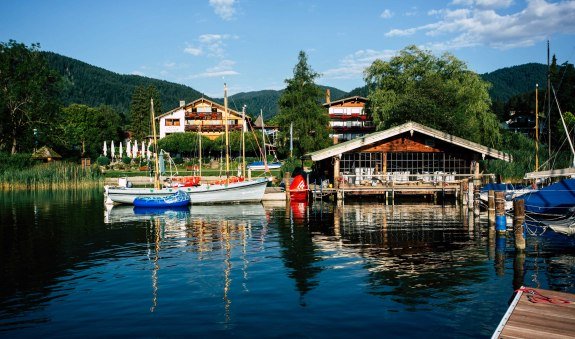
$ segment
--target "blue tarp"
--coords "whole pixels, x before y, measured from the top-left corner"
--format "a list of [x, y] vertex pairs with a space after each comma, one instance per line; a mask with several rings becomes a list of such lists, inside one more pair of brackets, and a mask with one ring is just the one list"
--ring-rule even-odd
[[535, 192], [523, 195], [520, 199], [524, 199], [525, 205], [525, 209], [527, 213], [550, 214], [566, 214], [570, 208], [575, 207], [575, 179], [566, 179], [542, 188]]

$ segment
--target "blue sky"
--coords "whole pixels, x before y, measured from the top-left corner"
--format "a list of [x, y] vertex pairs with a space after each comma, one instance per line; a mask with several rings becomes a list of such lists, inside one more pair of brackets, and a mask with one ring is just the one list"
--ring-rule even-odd
[[223, 97], [223, 82], [228, 84], [230, 94], [258, 90], [284, 88], [284, 79], [292, 77], [299, 50], [306, 51], [311, 69], [322, 74], [317, 83], [348, 91], [364, 84], [362, 71], [377, 58], [387, 60], [404, 47], [413, 44], [438, 54], [449, 52], [467, 63], [469, 69], [482, 73], [529, 62], [546, 63], [546, 40], [551, 40], [551, 54], [556, 54], [560, 63], [567, 61], [573, 63], [575, 56], [575, 1], [531, 0], [461, 0], [439, 1], [412, 0], [392, 1], [357, 0], [353, 1], [328, 0], [167, 0], [163, 1], [141, 0], [0, 0], [0, 41], [6, 42], [11, 39], [27, 44], [39, 42], [42, 50], [56, 52], [120, 74], [137, 74], [187, 85], [209, 96]]

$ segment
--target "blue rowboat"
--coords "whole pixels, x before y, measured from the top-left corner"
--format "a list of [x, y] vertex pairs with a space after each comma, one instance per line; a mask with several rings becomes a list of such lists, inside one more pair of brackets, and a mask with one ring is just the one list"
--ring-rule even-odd
[[156, 207], [154, 208], [163, 207], [165, 208], [170, 207], [177, 207], [186, 206], [190, 204], [190, 196], [185, 192], [179, 189], [176, 193], [166, 196], [156, 196], [136, 197], [133, 202], [133, 205], [137, 207]]

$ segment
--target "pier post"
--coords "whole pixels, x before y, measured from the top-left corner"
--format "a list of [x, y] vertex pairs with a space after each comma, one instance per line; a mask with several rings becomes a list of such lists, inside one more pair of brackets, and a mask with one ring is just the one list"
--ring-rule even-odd
[[476, 217], [480, 216], [480, 195], [479, 186], [480, 185], [476, 184], [474, 186], [474, 205], [473, 203], [474, 209], [474, 216]]
[[[284, 174], [283, 182], [284, 181], [286, 196], [286, 201], [290, 201], [290, 189], [289, 189], [291, 182], [290, 184], [291, 173], [287, 172]], [[315, 191], [315, 186], [314, 189]]]
[[496, 231], [499, 233], [506, 233], [506, 227], [505, 204], [505, 192], [495, 192], [495, 208], [496, 218], [495, 216]]
[[473, 201], [473, 197], [474, 185], [473, 181], [469, 180], [468, 183], [468, 189], [467, 193], [468, 201], [468, 209], [471, 210], [472, 210], [474, 205]]
[[495, 231], [495, 218], [496, 220], [495, 213], [495, 191], [493, 190], [489, 190], [488, 193], [488, 213], [489, 231]]
[[513, 226], [515, 241], [515, 249], [519, 251], [525, 250], [525, 241], [523, 224], [525, 219], [525, 208], [523, 199], [519, 199], [514, 201], [514, 211]]
[[468, 188], [467, 182], [465, 179], [460, 181], [460, 197], [462, 205], [465, 206], [468, 204], [467, 188]]

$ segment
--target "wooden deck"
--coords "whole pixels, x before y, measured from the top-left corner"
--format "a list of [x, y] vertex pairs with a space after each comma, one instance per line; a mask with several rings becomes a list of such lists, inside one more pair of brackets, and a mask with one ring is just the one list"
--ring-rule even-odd
[[553, 291], [531, 288], [524, 288], [518, 292], [504, 317], [492, 337], [495, 338], [575, 338], [575, 295]]
[[338, 197], [351, 196], [385, 195], [392, 197], [398, 195], [426, 195], [440, 193], [446, 195], [460, 196], [461, 192], [461, 182], [439, 183], [424, 183], [415, 181], [397, 184], [389, 183], [373, 185], [351, 185], [345, 184], [337, 188], [320, 187], [319, 185], [310, 185], [310, 190], [313, 196], [337, 195]]

